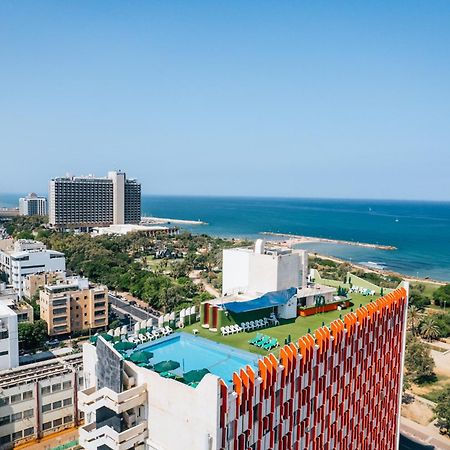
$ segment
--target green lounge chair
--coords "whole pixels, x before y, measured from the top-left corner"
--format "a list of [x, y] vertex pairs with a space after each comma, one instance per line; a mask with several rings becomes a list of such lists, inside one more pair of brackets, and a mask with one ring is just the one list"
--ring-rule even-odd
[[250, 339], [249, 339], [248, 343], [250, 344], [254, 344], [260, 340], [264, 337], [264, 335], [258, 332], [255, 337], [254, 337]]
[[271, 349], [276, 347], [280, 344], [278, 344], [278, 340], [274, 338], [275, 339], [272, 339], [264, 345], [263, 346], [264, 349], [267, 350], [271, 350]]
[[263, 339], [256, 343], [254, 344], [258, 347], [263, 348], [269, 341], [270, 343], [271, 338], [268, 336], [264, 336]]

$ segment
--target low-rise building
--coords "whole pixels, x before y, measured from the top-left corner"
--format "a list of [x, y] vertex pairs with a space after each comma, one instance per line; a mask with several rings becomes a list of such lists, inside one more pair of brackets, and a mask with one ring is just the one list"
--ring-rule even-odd
[[7, 274], [9, 282], [18, 293], [21, 298], [23, 294], [23, 288], [24, 278], [30, 274], [65, 270], [65, 257], [63, 253], [49, 249], [41, 242], [33, 240], [24, 240], [20, 239], [14, 243], [13, 249], [0, 250], [0, 270]]
[[0, 302], [0, 370], [10, 369], [19, 366], [18, 334], [18, 323], [17, 314], [10, 308], [6, 305]]
[[41, 273], [31, 274], [25, 277], [23, 281], [23, 295], [28, 299], [32, 299], [35, 294], [42, 288], [47, 284], [53, 284], [58, 281], [62, 281], [66, 278], [65, 272], [61, 271], [55, 271], [51, 272], [45, 272]]
[[8, 307], [16, 313], [18, 323], [23, 322], [34, 322], [34, 315], [32, 306], [18, 296], [18, 293], [10, 286], [6, 286], [6, 283], [0, 283], [0, 303]]
[[48, 323], [48, 334], [51, 336], [68, 334], [85, 330], [103, 328], [108, 325], [108, 290], [106, 286], [95, 286], [89, 283], [88, 278], [78, 277], [68, 277], [64, 280], [51, 284], [44, 285], [44, 288], [40, 292], [40, 317]]
[[34, 215], [43, 216], [47, 215], [47, 200], [45, 197], [41, 197], [34, 193], [31, 193], [27, 196], [19, 199], [19, 211], [20, 215], [25, 216], [32, 216]]
[[82, 364], [81, 354], [75, 354], [48, 361], [32, 364], [6, 371], [0, 372], [0, 449], [9, 449], [26, 442], [32, 442], [66, 429], [78, 426], [83, 417], [77, 407], [77, 394], [79, 389], [83, 389]]

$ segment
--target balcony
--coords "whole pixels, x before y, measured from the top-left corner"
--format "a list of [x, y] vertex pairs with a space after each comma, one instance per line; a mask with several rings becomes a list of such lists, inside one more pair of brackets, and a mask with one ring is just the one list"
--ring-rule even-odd
[[135, 426], [125, 430], [119, 433], [109, 426], [103, 426], [97, 429], [95, 423], [92, 423], [79, 428], [79, 444], [86, 450], [96, 450], [101, 446], [105, 445], [114, 450], [126, 450], [134, 448], [145, 441], [147, 437], [147, 422], [143, 422]]
[[93, 412], [101, 407], [105, 407], [113, 411], [117, 414], [120, 414], [135, 407], [142, 405], [146, 402], [146, 391], [145, 386], [137, 386], [123, 392], [117, 393], [110, 389], [105, 387], [99, 390], [94, 387], [79, 391], [78, 402], [79, 407], [85, 414]]

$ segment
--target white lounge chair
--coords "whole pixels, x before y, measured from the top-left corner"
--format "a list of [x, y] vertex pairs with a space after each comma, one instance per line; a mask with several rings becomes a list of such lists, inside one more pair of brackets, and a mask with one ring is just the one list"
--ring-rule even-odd
[[165, 329], [168, 334], [171, 334], [175, 331], [169, 326], [167, 325], [166, 324]]

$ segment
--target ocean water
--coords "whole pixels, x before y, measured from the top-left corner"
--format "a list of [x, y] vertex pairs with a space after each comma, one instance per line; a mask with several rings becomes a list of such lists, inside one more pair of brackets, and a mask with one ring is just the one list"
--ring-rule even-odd
[[[264, 231], [314, 236], [342, 240], [392, 245], [398, 248], [391, 251], [345, 245], [325, 243], [309, 243], [301, 246], [312, 251], [342, 258], [353, 262], [395, 271], [410, 275], [450, 281], [450, 202], [426, 202], [404, 201], [312, 199], [253, 198], [164, 196], [142, 196], [142, 211], [144, 215], [204, 221], [209, 225], [186, 226], [193, 232], [226, 237], [240, 237], [257, 238]], [[0, 206], [16, 206], [19, 195], [0, 195]]]

